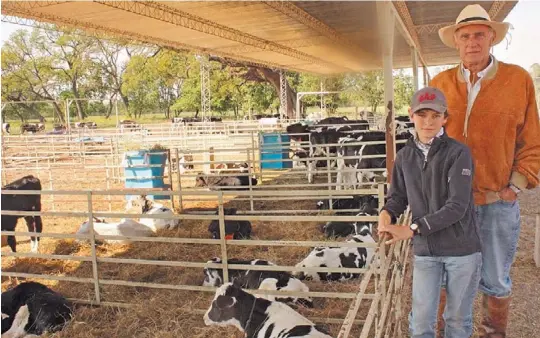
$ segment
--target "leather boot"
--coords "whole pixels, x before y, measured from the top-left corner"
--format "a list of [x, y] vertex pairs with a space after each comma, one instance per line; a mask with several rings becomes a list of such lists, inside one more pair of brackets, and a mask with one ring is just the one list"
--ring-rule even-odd
[[505, 338], [508, 320], [509, 308], [511, 298], [510, 296], [501, 298], [489, 296], [484, 294], [482, 301], [482, 322], [479, 331], [479, 338]]
[[437, 319], [437, 330], [436, 337], [439, 338], [444, 338], [445, 326], [443, 315], [445, 309], [446, 303], [446, 290], [445, 288], [441, 288], [440, 295], [440, 299], [438, 308]]

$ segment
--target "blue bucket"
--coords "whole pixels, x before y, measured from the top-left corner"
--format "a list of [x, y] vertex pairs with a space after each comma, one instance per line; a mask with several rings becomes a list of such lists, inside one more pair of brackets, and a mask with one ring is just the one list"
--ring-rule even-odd
[[[163, 179], [167, 157], [166, 153], [162, 151], [156, 152], [145, 150], [139, 150], [137, 151], [131, 151], [124, 153], [124, 160], [123, 164], [124, 168], [125, 184], [125, 188], [134, 188], [138, 189], [151, 188], [165, 188], [166, 186]], [[148, 198], [155, 199], [170, 199], [170, 196], [148, 195]], [[126, 196], [129, 200], [132, 196]]]

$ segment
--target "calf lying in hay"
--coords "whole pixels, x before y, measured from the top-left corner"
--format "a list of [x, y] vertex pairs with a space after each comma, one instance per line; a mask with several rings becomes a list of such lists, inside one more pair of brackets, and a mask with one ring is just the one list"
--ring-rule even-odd
[[[147, 198], [146, 195], [140, 195], [136, 197], [128, 200], [126, 207], [126, 211], [135, 210], [140, 214], [157, 215], [163, 215], [174, 216], [174, 212], [170, 209], [161, 204]], [[153, 233], [163, 229], [174, 229], [180, 225], [180, 219], [167, 219], [147, 218], [141, 217], [139, 220], [140, 223], [145, 225], [152, 229]]]
[[222, 326], [233, 325], [242, 331], [248, 337], [258, 338], [275, 337], [297, 337], [328, 338], [332, 337], [309, 320], [288, 306], [282, 303], [256, 297], [244, 291], [237, 285], [231, 283], [227, 283], [217, 289], [211, 305], [204, 316], [204, 321], [207, 326], [214, 325]]
[[[250, 221], [234, 220], [225, 220], [225, 231], [226, 239], [248, 239], [251, 237], [251, 233], [252, 227]], [[220, 239], [219, 220], [212, 220], [208, 228], [208, 230], [212, 236], [213, 239]], [[237, 211], [235, 208], [224, 208], [224, 215], [235, 215]], [[220, 213], [218, 211], [216, 214]]]
[[[283, 271], [244, 270], [236, 270], [230, 267], [229, 272], [229, 279], [244, 288], [252, 289], [309, 292], [309, 288], [304, 283], [287, 272]], [[202, 286], [219, 286], [223, 284], [223, 274], [222, 269], [206, 268], [204, 270], [205, 278]], [[283, 297], [271, 295], [267, 295], [262, 297], [270, 300], [274, 300], [296, 305], [296, 304], [311, 308], [313, 307], [313, 302], [311, 298], [303, 298], [291, 296], [287, 296]], [[253, 265], [276, 265], [269, 261], [257, 259], [245, 260], [234, 258], [228, 259], [228, 264]], [[222, 263], [221, 258], [215, 257], [206, 263]]]
[[70, 303], [60, 294], [54, 291], [42, 284], [34, 282], [26, 282], [2, 293], [2, 322], [1, 329], [3, 338], [36, 337], [46, 332], [55, 332], [63, 329], [67, 322], [71, 319], [72, 311]]
[[257, 185], [257, 179], [252, 177], [246, 176], [207, 176], [201, 173], [200, 172], [196, 178], [196, 182], [195, 187], [206, 187], [212, 190], [219, 190], [223, 187], [235, 187], [235, 189], [226, 189], [229, 190], [245, 190], [249, 189], [250, 181], [251, 179], [251, 185], [253, 186]]
[[[119, 222], [109, 223], [102, 219], [94, 217], [93, 220], [93, 225], [94, 231], [97, 235], [108, 236], [143, 237], [149, 237], [154, 234], [153, 229], [146, 225], [138, 222], [132, 219], [123, 219]], [[90, 225], [89, 221], [85, 221], [81, 225], [76, 234], [81, 235], [86, 235], [90, 234]], [[132, 242], [128, 240], [123, 240], [104, 239], [105, 242], [113, 244], [127, 244]], [[96, 240], [98, 244], [102, 241]]]

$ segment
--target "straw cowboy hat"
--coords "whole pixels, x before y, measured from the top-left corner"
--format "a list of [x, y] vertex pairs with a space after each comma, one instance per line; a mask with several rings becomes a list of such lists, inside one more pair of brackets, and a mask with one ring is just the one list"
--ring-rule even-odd
[[458, 16], [454, 25], [447, 26], [439, 29], [439, 36], [443, 43], [448, 47], [455, 48], [454, 35], [455, 31], [464, 26], [477, 24], [489, 26], [495, 31], [495, 38], [492, 44], [492, 46], [501, 42], [505, 37], [510, 26], [510, 23], [492, 21], [486, 10], [481, 6], [477, 4], [469, 5], [464, 8]]

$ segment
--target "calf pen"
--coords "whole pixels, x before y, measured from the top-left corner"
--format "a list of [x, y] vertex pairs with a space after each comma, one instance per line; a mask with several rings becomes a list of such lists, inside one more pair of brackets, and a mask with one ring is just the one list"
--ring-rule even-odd
[[[182, 214], [173, 216], [183, 222], [219, 220], [220, 240], [201, 238], [167, 237], [158, 233], [158, 237], [126, 237], [135, 244], [156, 246], [167, 243], [176, 247], [183, 245], [198, 245], [202, 253], [211, 251], [202, 247], [219, 246], [216, 250], [224, 263], [220, 264], [203, 262], [203, 257], [196, 261], [188, 261], [180, 256], [175, 260], [170, 256], [151, 257], [140, 259], [111, 257], [96, 246], [96, 240], [113, 239], [127, 239], [122, 236], [99, 236], [93, 232], [89, 235], [76, 235], [69, 233], [41, 233], [36, 236], [60, 239], [90, 240], [90, 251], [83, 255], [72, 255], [56, 251], [52, 254], [2, 253], [3, 257], [15, 257], [19, 259], [34, 259], [34, 264], [43, 259], [58, 261], [65, 265], [68, 260], [90, 265], [91, 276], [82, 277], [47, 273], [39, 274], [30, 269], [26, 272], [2, 270], [2, 276], [85, 284], [91, 285], [93, 292], [83, 297], [71, 297], [74, 302], [85, 304], [119, 307], [131, 307], [136, 299], [120, 301], [111, 297], [112, 293], [105, 288], [120, 287], [130, 288], [143, 295], [142, 290], [200, 293], [211, 294], [216, 288], [184, 283], [159, 283], [108, 278], [101, 268], [112, 265], [118, 270], [127, 265], [145, 266], [148, 270], [157, 267], [180, 267], [185, 275], [189, 269], [222, 268], [226, 280], [231, 268], [239, 270], [253, 270], [335, 272], [362, 273], [364, 277], [357, 283], [344, 285], [345, 291], [332, 290], [335, 286], [327, 284], [317, 285], [311, 284], [310, 288], [318, 290], [307, 292], [295, 292], [248, 290], [255, 294], [295, 296], [323, 299], [327, 307], [316, 311], [309, 311], [302, 313], [315, 322], [338, 326], [334, 331], [334, 336], [343, 337], [357, 336], [364, 337], [402, 337], [400, 325], [402, 316], [401, 295], [409, 245], [403, 242], [387, 247], [382, 240], [377, 243], [354, 243], [319, 240], [226, 240], [224, 234], [226, 220], [246, 220], [263, 223], [273, 222], [272, 226], [286, 225], [290, 227], [294, 222], [357, 221], [367, 221], [376, 222], [377, 216], [339, 216], [326, 214], [313, 216], [299, 215], [254, 215], [247, 212], [242, 215], [225, 215], [224, 210], [226, 200], [237, 197], [262, 196], [269, 193], [262, 191], [230, 191], [208, 192], [155, 192], [155, 194], [213, 197], [217, 201], [218, 215]], [[228, 265], [226, 260], [241, 248], [243, 253], [259, 250], [259, 254], [279, 248], [284, 249], [282, 257], [298, 255], [301, 248], [330, 245], [336, 247], [366, 247], [375, 250], [374, 258], [368, 268], [357, 269], [345, 268], [299, 268], [289, 265], [264, 266]], [[102, 212], [103, 205], [96, 205], [96, 197], [106, 195], [120, 195], [145, 193], [146, 191], [21, 191], [8, 193], [58, 195], [83, 197], [86, 201], [86, 211], [48, 211], [36, 212], [2, 211], [7, 215], [23, 215], [28, 216], [40, 214], [44, 217], [79, 217], [88, 218], [93, 228], [93, 217], [132, 217], [141, 215]], [[273, 198], [288, 200], [293, 196], [302, 199], [307, 197], [318, 198], [328, 197], [328, 190], [311, 190], [307, 191], [271, 191]], [[332, 191], [333, 196], [356, 194], [379, 194], [379, 201], [383, 201], [382, 188], [351, 191]], [[338, 300], [352, 300], [344, 312], [333, 311], [331, 304]], [[201, 316], [209, 304], [207, 297], [205, 302], [200, 302], [191, 310]], [[3, 232], [2, 235], [29, 236], [28, 232]], [[408, 224], [410, 220], [407, 214], [400, 219], [400, 224]], [[148, 218], [166, 218], [162, 216], [144, 215]], [[17, 270], [17, 262], [9, 270]]]

